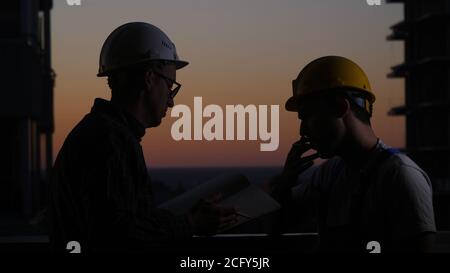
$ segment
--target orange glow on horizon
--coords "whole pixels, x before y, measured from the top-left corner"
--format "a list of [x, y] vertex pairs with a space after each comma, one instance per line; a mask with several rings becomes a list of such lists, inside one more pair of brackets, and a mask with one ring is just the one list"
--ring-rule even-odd
[[[194, 96], [202, 96], [204, 105], [215, 104], [223, 107], [227, 104], [280, 105], [280, 116], [279, 149], [273, 152], [259, 152], [259, 141], [173, 141], [169, 130], [175, 120], [168, 114], [160, 127], [148, 129], [142, 144], [147, 163], [150, 167], [171, 166], [269, 166], [282, 165], [292, 142], [298, 140], [299, 122], [295, 114], [284, 111], [284, 102], [291, 94], [291, 81], [310, 60], [326, 55], [342, 55], [354, 60], [366, 70], [377, 98], [374, 108], [375, 112], [372, 123], [377, 134], [386, 143], [395, 147], [404, 147], [404, 117], [387, 117], [388, 109], [402, 104], [404, 90], [403, 79], [387, 79], [390, 67], [404, 61], [402, 44], [386, 41], [390, 26], [403, 19], [401, 6], [389, 5], [373, 8], [360, 1], [350, 0], [346, 2], [336, 1], [277, 1], [266, 3], [252, 1], [237, 4], [232, 1], [219, 1], [215, 2], [166, 0], [146, 2], [138, 1], [112, 1], [100, 0], [83, 3], [78, 9], [69, 7], [62, 1], [55, 1], [53, 13], [53, 66], [57, 74], [55, 90], [55, 120], [54, 147], [55, 158], [68, 133], [90, 109], [96, 96], [109, 99], [110, 95], [105, 78], [97, 78], [98, 56], [103, 41], [114, 28], [128, 21], [147, 21], [157, 25], [166, 32], [176, 45], [180, 56], [191, 63], [177, 73], [177, 81], [183, 85], [174, 102], [189, 105], [192, 110]], [[98, 13], [108, 13], [104, 20], [98, 20]]]

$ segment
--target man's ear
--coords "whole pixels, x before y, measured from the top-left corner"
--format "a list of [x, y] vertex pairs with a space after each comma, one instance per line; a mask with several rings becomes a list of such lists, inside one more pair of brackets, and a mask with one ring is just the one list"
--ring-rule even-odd
[[336, 99], [336, 116], [338, 117], [342, 117], [346, 115], [351, 108], [350, 103], [347, 98], [346, 98], [342, 96], [337, 96]]
[[145, 73], [145, 85], [147, 90], [149, 90], [153, 84], [155, 80], [155, 75], [151, 70], [147, 70]]

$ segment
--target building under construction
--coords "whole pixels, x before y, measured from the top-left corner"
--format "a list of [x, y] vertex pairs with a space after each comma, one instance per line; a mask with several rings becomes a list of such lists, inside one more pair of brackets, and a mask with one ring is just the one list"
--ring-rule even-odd
[[52, 6], [52, 0], [21, 0], [19, 1], [4, 1], [0, 10], [0, 57], [1, 61], [0, 72], [2, 79], [0, 106], [0, 120], [1, 124], [0, 145], [0, 228], [2, 236], [16, 236], [26, 234], [35, 234], [40, 232], [39, 227], [33, 224], [45, 207], [46, 193], [46, 183], [49, 177], [49, 172], [52, 162], [52, 135], [54, 126], [53, 117], [53, 75], [50, 62], [50, 10]]
[[406, 115], [406, 149], [409, 156], [429, 174], [433, 184], [436, 220], [438, 229], [450, 229], [450, 223], [450, 95], [450, 1], [446, 0], [390, 0], [389, 3], [403, 3], [404, 9], [404, 21], [392, 26], [392, 34], [388, 35], [388, 40], [394, 40], [404, 41], [404, 63], [393, 67], [389, 77], [405, 78], [405, 104], [391, 109], [391, 115]]

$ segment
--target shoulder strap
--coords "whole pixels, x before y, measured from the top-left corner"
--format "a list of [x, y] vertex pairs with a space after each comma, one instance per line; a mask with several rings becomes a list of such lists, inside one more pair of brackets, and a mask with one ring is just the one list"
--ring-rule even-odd
[[[381, 153], [373, 164], [371, 168], [366, 171], [365, 177], [367, 177], [366, 181], [362, 181], [362, 188], [358, 199], [354, 205], [351, 213], [355, 213], [355, 215], [361, 215], [363, 202], [366, 195], [369, 187], [374, 176], [373, 176], [378, 170], [381, 165], [388, 159], [392, 156], [401, 152], [397, 149], [393, 148], [382, 149]], [[319, 211], [319, 221], [321, 225], [326, 225], [326, 220], [328, 215], [328, 211], [330, 196], [330, 192], [321, 192], [320, 196]], [[361, 219], [355, 219], [357, 222]]]
[[361, 176], [361, 180], [365, 181], [360, 181], [361, 185], [361, 191], [358, 196], [355, 202], [352, 206], [352, 214], [353, 224], [360, 232], [361, 240], [364, 236], [364, 231], [358, 228], [362, 224], [361, 221], [362, 211], [364, 206], [364, 201], [367, 197], [367, 193], [370, 186], [373, 182], [376, 177], [377, 172], [386, 161], [394, 155], [395, 155], [401, 152], [397, 149], [393, 148], [389, 148], [381, 150], [380, 154], [374, 163], [373, 163], [371, 168], [366, 171], [364, 176]]
[[[365, 178], [365, 181], [360, 181], [360, 182], [362, 186], [361, 195], [362, 199], [364, 199], [367, 193], [368, 189], [372, 182], [375, 175], [384, 162], [390, 158], [390, 157], [399, 153], [401, 152], [397, 149], [393, 148], [386, 148], [381, 151], [380, 154], [374, 163], [372, 163], [372, 167], [367, 170], [366, 170], [365, 174], [361, 177], [361, 179]], [[361, 209], [362, 205], [363, 204], [361, 204], [357, 206]]]

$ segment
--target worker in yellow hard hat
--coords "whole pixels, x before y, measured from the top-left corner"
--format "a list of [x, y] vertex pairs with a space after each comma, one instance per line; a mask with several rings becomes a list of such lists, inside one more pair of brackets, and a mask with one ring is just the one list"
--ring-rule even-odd
[[[335, 154], [336, 151], [329, 150], [333, 147], [325, 147], [331, 145], [341, 138], [332, 134], [340, 132], [329, 132], [329, 134], [319, 134], [314, 132], [315, 128], [309, 128], [317, 123], [313, 122], [311, 126], [311, 119], [301, 118], [319, 109], [323, 112], [318, 116], [323, 116], [335, 110], [340, 111], [345, 111], [347, 106], [360, 122], [353, 125], [363, 127], [367, 134], [368, 145], [370, 146], [378, 140], [370, 125], [370, 118], [372, 115], [372, 106], [375, 101], [375, 95], [372, 93], [370, 84], [367, 77], [362, 69], [350, 60], [337, 56], [328, 56], [317, 59], [306, 66], [300, 73], [296, 80], [293, 81], [293, 96], [289, 98], [286, 104], [287, 111], [299, 112], [299, 118], [303, 120], [302, 124], [303, 136], [309, 140], [312, 145], [324, 145], [324, 147], [316, 147], [322, 156], [327, 157]], [[320, 125], [318, 129], [323, 130], [328, 127]]]
[[[302, 210], [311, 209], [311, 204], [317, 209], [317, 224], [320, 237], [320, 250], [329, 251], [380, 251], [421, 251], [430, 250], [433, 235], [436, 231], [433, 209], [431, 183], [426, 173], [415, 164], [409, 157], [386, 145], [377, 137], [370, 123], [375, 97], [366, 74], [357, 64], [346, 58], [338, 56], [325, 56], [317, 59], [308, 64], [293, 82], [293, 96], [286, 101], [286, 109], [297, 113], [301, 121], [300, 132], [301, 139], [293, 145], [287, 157], [282, 174], [274, 180], [272, 194], [290, 211], [295, 211], [287, 216], [291, 219], [297, 215], [302, 215]], [[320, 156], [328, 161], [312, 168], [312, 160]], [[303, 200], [311, 200], [311, 194], [316, 203], [307, 204]], [[304, 156], [309, 150], [314, 150], [318, 152]]]

